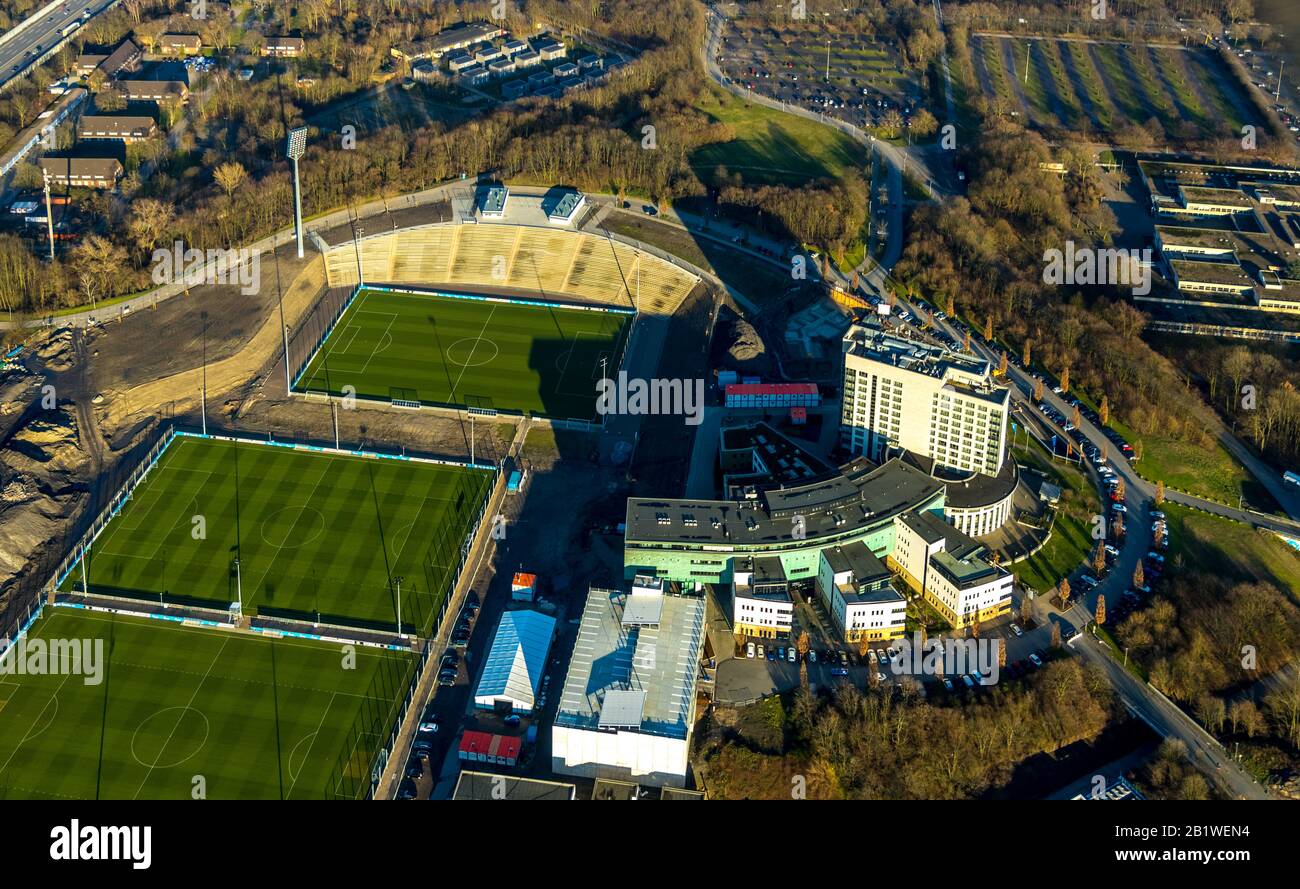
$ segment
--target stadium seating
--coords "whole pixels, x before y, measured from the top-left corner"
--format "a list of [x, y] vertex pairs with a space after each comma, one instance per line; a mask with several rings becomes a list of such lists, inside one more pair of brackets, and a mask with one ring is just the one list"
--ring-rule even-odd
[[[531, 226], [488, 224], [439, 224], [407, 228], [363, 238], [360, 242], [360, 264], [366, 283], [408, 284], [429, 287], [507, 287], [542, 295], [632, 307], [653, 314], [671, 315], [699, 280], [696, 276], [658, 257], [640, 252], [629, 245], [588, 233]], [[357, 248], [351, 241], [330, 248], [325, 256], [329, 287], [354, 285], [358, 278]]]

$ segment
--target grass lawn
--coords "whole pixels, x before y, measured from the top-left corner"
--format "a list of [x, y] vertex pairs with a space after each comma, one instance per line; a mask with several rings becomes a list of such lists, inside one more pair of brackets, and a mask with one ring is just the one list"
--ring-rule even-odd
[[1300, 555], [1274, 535], [1224, 518], [1167, 502], [1161, 508], [1166, 514], [1170, 536], [1168, 562], [1174, 570], [1191, 570], [1215, 575], [1234, 581], [1250, 582], [1260, 580], [1272, 583], [1300, 604]]
[[1027, 446], [1022, 443], [1013, 447], [1013, 457], [1021, 464], [1044, 473], [1062, 488], [1062, 497], [1048, 542], [1034, 555], [1009, 567], [1020, 583], [1040, 593], [1046, 593], [1058, 582], [1088, 560], [1094, 546], [1092, 517], [1100, 511], [1100, 502], [1097, 494], [1083, 474], [1073, 467], [1051, 459], [1035, 442]]
[[[366, 458], [181, 436], [175, 439], [96, 541], [86, 563], [91, 592], [225, 607], [241, 593], [245, 614], [280, 615], [340, 624], [395, 628], [398, 604], [393, 578], [402, 577], [401, 612], [404, 626], [422, 633], [431, 625], [492, 478], [490, 472], [422, 462]], [[81, 590], [82, 574], [79, 564], [63, 579], [64, 590]]]
[[[392, 715], [395, 697], [378, 700], [376, 688], [391, 688], [395, 696], [412, 662], [409, 654], [360, 647], [349, 667], [337, 647], [298, 640], [268, 638], [64, 608], [49, 608], [26, 639], [102, 642], [101, 682], [87, 685], [88, 675], [2, 675], [0, 688], [0, 799], [191, 799], [198, 787], [208, 799], [318, 799], [333, 794], [340, 763], [352, 761], [366, 785], [374, 747], [354, 744], [354, 729], [363, 706], [384, 718]], [[380, 672], [394, 682], [372, 684]]]
[[[1143, 444], [1143, 458], [1133, 463], [1134, 470], [1150, 482], [1164, 481], [1166, 486], [1235, 506], [1240, 496], [1246, 496], [1248, 505], [1256, 494], [1257, 485], [1246, 469], [1231, 456], [1218, 441], [1208, 450], [1180, 440], [1149, 435], [1136, 436], [1119, 424], [1111, 423], [1131, 443], [1140, 438]], [[1264, 496], [1265, 502], [1254, 504], [1262, 508], [1271, 509], [1271, 498]]]
[[820, 178], [838, 178], [845, 170], [863, 171], [871, 155], [867, 148], [836, 129], [805, 118], [755, 104], [715, 87], [696, 106], [716, 121], [729, 125], [735, 134], [734, 140], [706, 145], [696, 150], [690, 159], [692, 167], [706, 176], [720, 165], [738, 174], [750, 185], [773, 184], [797, 185]]
[[342, 393], [344, 386], [352, 386], [357, 397], [441, 405], [458, 405], [537, 414], [564, 419], [590, 419], [595, 415], [596, 383], [602, 373], [602, 358], [611, 377], [616, 372], [630, 313], [556, 307], [538, 303], [366, 289], [357, 295], [295, 383], [295, 390]]

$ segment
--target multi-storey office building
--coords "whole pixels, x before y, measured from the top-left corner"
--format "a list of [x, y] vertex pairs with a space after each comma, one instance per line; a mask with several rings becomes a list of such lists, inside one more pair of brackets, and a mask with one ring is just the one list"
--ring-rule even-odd
[[933, 460], [939, 466], [997, 476], [1006, 454], [1009, 389], [994, 385], [989, 362], [891, 335], [871, 323], [852, 325], [843, 340], [844, 361], [841, 430], [841, 444], [850, 452], [881, 462], [901, 449]]

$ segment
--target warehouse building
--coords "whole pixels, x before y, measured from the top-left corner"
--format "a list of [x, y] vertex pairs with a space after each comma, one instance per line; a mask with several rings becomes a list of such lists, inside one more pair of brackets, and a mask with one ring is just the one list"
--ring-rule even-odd
[[485, 662], [474, 697], [476, 707], [503, 713], [530, 714], [533, 710], [549, 654], [555, 627], [555, 618], [537, 611], [520, 610], [504, 612]]
[[682, 787], [687, 782], [690, 741], [695, 719], [696, 687], [705, 626], [705, 602], [701, 597], [676, 595], [662, 581], [649, 577], [636, 577], [630, 593], [596, 588], [590, 590], [552, 729], [552, 771], [587, 778], [611, 778], [651, 785]]

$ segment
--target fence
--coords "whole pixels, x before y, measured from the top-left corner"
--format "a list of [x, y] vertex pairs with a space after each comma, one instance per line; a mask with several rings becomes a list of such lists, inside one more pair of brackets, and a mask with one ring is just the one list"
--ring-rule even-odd
[[413, 660], [394, 654], [381, 656], [378, 667], [338, 756], [332, 775], [322, 789], [324, 798], [356, 800], [373, 797], [385, 767], [396, 743], [399, 731], [411, 704], [432, 652], [432, 640], [426, 640], [419, 653]]

